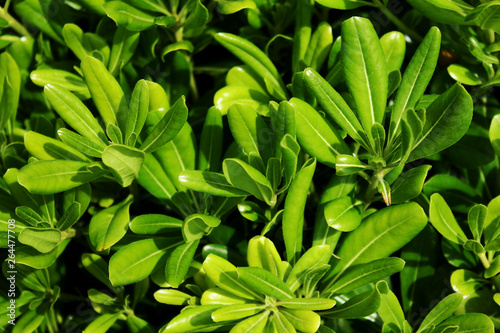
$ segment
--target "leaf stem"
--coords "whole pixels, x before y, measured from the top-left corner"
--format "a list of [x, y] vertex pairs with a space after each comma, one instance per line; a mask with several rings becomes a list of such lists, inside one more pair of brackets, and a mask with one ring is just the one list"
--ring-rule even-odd
[[478, 256], [482, 263], [485, 269], [488, 269], [490, 267], [490, 263], [487, 258], [485, 252], [478, 254]]
[[14, 18], [7, 12], [8, 6], [10, 1], [7, 1], [4, 7], [0, 7], [0, 18], [2, 18], [6, 21], [8, 22], [8, 26], [16, 31], [16, 32], [25, 37], [31, 39], [32, 37], [26, 28]]

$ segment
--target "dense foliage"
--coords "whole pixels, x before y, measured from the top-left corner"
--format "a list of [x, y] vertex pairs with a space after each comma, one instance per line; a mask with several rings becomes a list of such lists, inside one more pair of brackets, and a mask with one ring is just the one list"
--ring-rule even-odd
[[500, 84], [500, 1], [476, 0], [211, 0], [7, 0], [0, 7], [0, 241], [3, 276], [0, 282], [0, 328], [7, 332], [264, 332], [493, 333], [500, 325], [500, 110], [497, 88]]

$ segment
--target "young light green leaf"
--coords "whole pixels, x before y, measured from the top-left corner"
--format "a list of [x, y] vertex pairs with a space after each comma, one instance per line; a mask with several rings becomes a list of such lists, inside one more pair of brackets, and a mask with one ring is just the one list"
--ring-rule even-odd
[[293, 264], [297, 261], [302, 249], [302, 241], [304, 221], [304, 214], [307, 197], [312, 180], [314, 172], [316, 168], [316, 159], [309, 159], [304, 165], [294, 178], [290, 186], [285, 202], [285, 206], [283, 216], [283, 235], [285, 244], [287, 260]]
[[168, 177], [160, 164], [156, 158], [151, 154], [146, 154], [144, 160], [143, 165], [139, 172], [138, 183], [154, 196], [160, 200], [165, 201], [169, 201], [176, 192], [176, 189]]
[[400, 70], [404, 60], [406, 49], [406, 43], [404, 34], [398, 31], [392, 31], [385, 34], [380, 38], [380, 42], [382, 46], [386, 60], [387, 64], [387, 73]]
[[317, 1], [318, 0], [315, 1], [326, 7], [331, 8], [343, 10], [346, 10], [358, 8], [358, 7], [368, 5], [372, 5], [372, 3], [367, 1], [357, 0], [321, 0]]
[[283, 277], [285, 272], [281, 269], [282, 261], [280, 256], [276, 248], [272, 242], [268, 238], [261, 236], [254, 236], [248, 243], [247, 258], [249, 267], [259, 267], [264, 269], [268, 271], [281, 278]]
[[104, 333], [108, 331], [119, 318], [120, 317], [120, 313], [106, 313], [100, 315], [96, 318], [87, 326], [83, 332], [88, 333], [95, 333], [93, 332], [100, 333]]
[[401, 175], [391, 187], [391, 204], [398, 204], [412, 199], [418, 196], [422, 192], [422, 188], [428, 172], [431, 168], [431, 165], [422, 165], [411, 169]]
[[182, 231], [183, 236], [186, 242], [191, 242], [200, 239], [204, 236], [209, 234], [213, 228], [217, 227], [220, 224], [221, 220], [214, 216], [203, 214], [193, 214], [186, 217], [183, 222]]
[[296, 128], [298, 140], [302, 148], [310, 155], [317, 158], [318, 161], [331, 167], [335, 167], [336, 156], [340, 154], [349, 154], [349, 149], [344, 141], [341, 137], [314, 108], [307, 103], [296, 98], [292, 98], [289, 102], [295, 110]]
[[68, 23], [63, 26], [62, 33], [65, 43], [78, 58], [78, 59], [82, 60], [85, 56], [89, 55], [89, 53], [82, 44], [83, 34], [83, 30], [76, 25], [71, 23]]
[[139, 234], [158, 234], [167, 232], [182, 228], [183, 221], [166, 215], [156, 214], [146, 214], [144, 215], [140, 215], [134, 218], [130, 223], [130, 228], [134, 233]]
[[108, 267], [107, 262], [103, 259], [99, 255], [91, 253], [84, 253], [81, 257], [81, 261], [84, 268], [96, 278], [104, 284], [106, 285], [110, 285], [108, 274]]
[[492, 145], [497, 155], [500, 155], [500, 115], [495, 115], [492, 120], [489, 130], [489, 137]]
[[43, 160], [65, 159], [79, 161], [90, 161], [90, 159], [75, 149], [67, 145], [60, 141], [32, 131], [27, 131], [24, 136], [24, 145], [29, 153], [38, 159]]
[[230, 184], [222, 174], [208, 171], [190, 170], [184, 170], [179, 176], [179, 180], [183, 186], [189, 189], [214, 195], [229, 197], [248, 196], [248, 192], [235, 187]]
[[252, 0], [217, 0], [217, 9], [221, 14], [225, 15], [229, 15], [247, 8], [255, 9], [256, 8], [256, 3]]
[[114, 144], [123, 144], [123, 136], [122, 132], [118, 126], [112, 123], [108, 123], [106, 129], [106, 133], [108, 137]]
[[300, 152], [300, 146], [290, 134], [286, 134], [281, 141], [280, 146], [282, 149], [282, 159], [284, 178], [284, 187], [288, 188], [291, 182], [297, 171], [298, 156]]
[[393, 274], [401, 271], [406, 263], [402, 259], [395, 257], [390, 257], [388, 258], [379, 259], [371, 262], [359, 265], [349, 270], [328, 289], [323, 291], [323, 295], [334, 294], [346, 294], [360, 287], [383, 279]]
[[111, 257], [109, 264], [109, 279], [114, 286], [117, 286], [134, 283], [142, 280], [148, 276], [166, 259], [167, 251], [168, 250], [184, 243], [182, 239], [177, 238], [152, 238], [140, 240], [127, 245], [121, 248]]
[[128, 225], [130, 221], [129, 208], [133, 201], [131, 196], [130, 196], [122, 202], [118, 204], [102, 210], [93, 216], [89, 225], [89, 237], [93, 246], [96, 251], [103, 251], [109, 248], [120, 240], [126, 233], [128, 229]]
[[446, 202], [442, 196], [438, 193], [434, 193], [430, 198], [430, 208], [429, 213], [430, 221], [437, 230], [446, 238], [455, 243], [463, 245], [467, 241], [467, 237], [461, 228], [458, 224], [451, 210]]
[[108, 171], [98, 168], [90, 170], [87, 168], [93, 165], [91, 163], [67, 160], [50, 160], [46, 161], [38, 161], [28, 164], [19, 170], [18, 179], [19, 183], [34, 194], [52, 194], [62, 192], [99, 178], [105, 175]]
[[60, 230], [50, 229], [24, 228], [20, 233], [18, 237], [19, 242], [23, 244], [31, 246], [41, 253], [48, 253], [54, 249], [61, 241], [61, 234]]
[[65, 128], [60, 128], [57, 133], [60, 139], [67, 145], [88, 156], [96, 157], [100, 158], [103, 152], [106, 148], [106, 144], [101, 141], [97, 142], [89, 139], [74, 132], [70, 130]]
[[323, 64], [327, 57], [333, 43], [332, 27], [328, 23], [323, 21], [318, 26], [312, 36], [310, 40], [309, 45], [307, 49], [303, 59], [304, 63], [314, 69], [319, 70]]
[[457, 64], [453, 64], [448, 66], [447, 70], [449, 74], [453, 79], [462, 84], [467, 85], [474, 86], [482, 84], [481, 80], [477, 74], [465, 67]]
[[464, 333], [468, 332], [481, 333], [494, 333], [495, 331], [494, 325], [491, 319], [487, 315], [480, 313], [469, 313], [455, 316], [454, 316], [446, 320], [433, 331], [439, 333], [444, 332], [445, 327], [459, 327], [454, 333]]
[[390, 144], [397, 136], [401, 118], [405, 110], [410, 109], [415, 109], [417, 103], [423, 95], [436, 67], [440, 49], [441, 39], [441, 33], [437, 27], [432, 27], [427, 34], [410, 61], [403, 75], [401, 83], [396, 95], [391, 116], [390, 130], [388, 134]]
[[464, 88], [460, 84], [456, 84], [439, 96], [426, 110], [422, 137], [416, 142], [413, 150], [409, 157], [408, 161], [412, 161], [440, 151], [456, 143], [466, 132], [472, 120], [473, 106], [472, 98]]
[[142, 168], [145, 157], [144, 152], [132, 147], [124, 146], [126, 145], [111, 144], [102, 152], [102, 159], [103, 163], [110, 168], [117, 182], [124, 187], [130, 186], [135, 179], [139, 177], [139, 172]]
[[351, 197], [347, 196], [342, 197], [338, 198], [331, 201], [326, 204], [324, 210], [325, 218], [327, 222], [330, 227], [343, 232], [349, 232], [357, 228], [361, 222], [362, 218], [361, 208], [355, 202]]
[[381, 300], [380, 306], [378, 310], [378, 314], [387, 326], [389, 326], [392, 331], [397, 332], [404, 333], [404, 323], [405, 319], [403, 311], [399, 302], [395, 294], [390, 290], [388, 285], [386, 281], [382, 280], [376, 284], [376, 288], [380, 294]]
[[266, 93], [248, 86], [225, 86], [217, 91], [214, 96], [214, 105], [219, 111], [222, 115], [226, 115], [228, 108], [232, 105], [236, 103], [240, 104], [244, 104], [256, 109], [263, 105], [267, 105], [270, 101], [270, 96]]
[[120, 1], [109, 1], [102, 6], [107, 15], [116, 22], [117, 25], [126, 27], [129, 31], [142, 31], [149, 28], [153, 26], [155, 22], [155, 17], [128, 4], [124, 2]]
[[316, 333], [320, 325], [321, 319], [319, 315], [314, 312], [309, 310], [289, 309], [283, 309], [279, 312], [282, 313], [285, 317], [298, 331], [306, 333]]
[[140, 149], [147, 153], [152, 152], [163, 146], [177, 135], [184, 125], [187, 119], [188, 111], [186, 106], [184, 97], [180, 97], [174, 104], [165, 114], [161, 120], [157, 124], [141, 145]]
[[166, 325], [159, 330], [159, 333], [187, 333], [206, 330], [212, 331], [219, 327], [223, 326], [223, 324], [218, 324], [213, 321], [211, 316], [213, 312], [222, 307], [222, 305], [204, 305], [188, 308], [187, 308], [174, 318]]
[[113, 36], [113, 42], [110, 55], [108, 66], [109, 72], [114, 76], [116, 76], [122, 68], [130, 59], [133, 55], [136, 49], [139, 42], [140, 32], [131, 31], [120, 25]]
[[436, 326], [451, 316], [455, 310], [459, 307], [463, 300], [463, 295], [458, 293], [453, 294], [449, 295], [439, 302], [430, 312], [424, 319], [419, 328], [417, 332], [418, 333], [423, 331], [432, 325]]
[[304, 71], [304, 78], [308, 87], [325, 110], [335, 121], [341, 128], [347, 132], [350, 137], [359, 143], [364, 147], [368, 149], [370, 148], [364, 131], [357, 117], [339, 93], [324, 79], [314, 70], [311, 68], [306, 68]]
[[259, 171], [248, 164], [238, 159], [225, 159], [223, 163], [223, 169], [225, 178], [232, 186], [245, 191], [253, 195], [258, 199], [265, 202], [269, 205], [271, 205], [275, 199], [271, 184], [267, 178], [261, 173]]
[[231, 330], [232, 333], [241, 333], [264, 332], [264, 329], [268, 321], [269, 315], [271, 312], [270, 310], [266, 310], [260, 314], [250, 317], [236, 324]]
[[331, 299], [325, 298], [292, 298], [285, 300], [280, 301], [276, 304], [279, 306], [282, 306], [289, 309], [299, 309], [316, 311], [319, 310], [328, 310], [332, 308], [336, 303], [336, 301]]
[[78, 202], [75, 201], [70, 205], [68, 209], [65, 209], [64, 213], [58, 221], [57, 223], [57, 227], [60, 231], [64, 231], [72, 227], [79, 219], [83, 214], [82, 209], [82, 205]]
[[167, 259], [166, 264], [165, 272], [166, 278], [167, 283], [174, 288], [178, 288], [185, 278], [190, 266], [199, 243], [199, 239], [176, 247]]
[[262, 311], [266, 306], [263, 304], [255, 304], [249, 303], [251, 304], [243, 304], [229, 305], [221, 308], [212, 313], [212, 319], [216, 322], [230, 321], [239, 320], [251, 316], [255, 315]]
[[284, 282], [275, 275], [270, 272], [259, 267], [239, 267], [237, 269], [238, 277], [254, 290], [268, 296], [274, 297], [279, 300], [288, 299], [294, 297], [293, 293]]
[[369, 166], [360, 161], [357, 157], [351, 155], [343, 154], [339, 154], [336, 158], [335, 167], [336, 171], [336, 175], [343, 176], [354, 175], [365, 169], [369, 168]]
[[253, 290], [241, 280], [238, 278], [237, 268], [228, 261], [213, 254], [209, 254], [203, 263], [203, 269], [212, 282], [222, 289], [236, 296], [252, 300], [263, 300], [263, 296]]
[[160, 289], [155, 292], [153, 296], [157, 302], [170, 305], [187, 305], [188, 300], [192, 297], [190, 295], [185, 293], [178, 290], [170, 289]]
[[386, 108], [388, 88], [387, 69], [384, 52], [374, 28], [368, 19], [358, 17], [354, 17], [342, 23], [342, 50], [341, 55], [346, 79], [346, 83], [351, 93], [356, 105], [359, 118], [372, 144], [374, 144], [372, 134], [370, 131], [374, 123], [383, 123]]
[[36, 226], [38, 222], [39, 223], [43, 221], [43, 218], [35, 211], [31, 208], [27, 206], [19, 206], [15, 208], [15, 214], [21, 219], [32, 226]]
[[86, 99], [90, 98], [90, 93], [88, 88], [85, 82], [81, 77], [69, 72], [63, 70], [55, 69], [38, 69], [30, 72], [30, 78], [33, 82], [35, 84], [42, 87], [48, 84], [55, 84], [68, 90], [72, 92], [77, 96], [82, 99]]
[[124, 132], [125, 126], [128, 108], [128, 104], [123, 91], [120, 85], [112, 75], [106, 68], [102, 62], [93, 57], [87, 56], [81, 61], [81, 69], [93, 100], [98, 110], [106, 125], [110, 123], [118, 125]]
[[50, 84], [45, 86], [44, 91], [46, 97], [54, 109], [63, 120], [80, 134], [96, 143], [107, 143], [106, 135], [95, 118], [84, 104], [73, 94], [60, 86]]
[[484, 275], [484, 277], [488, 279], [493, 277], [500, 273], [500, 256], [497, 256], [491, 263], [489, 267], [485, 270]]
[[292, 57], [292, 69], [293, 73], [296, 73], [303, 69], [304, 58], [310, 43], [311, 35], [311, 20], [314, 6], [314, 3], [309, 1], [302, 1], [297, 3], [297, 13], [296, 17], [293, 48]]

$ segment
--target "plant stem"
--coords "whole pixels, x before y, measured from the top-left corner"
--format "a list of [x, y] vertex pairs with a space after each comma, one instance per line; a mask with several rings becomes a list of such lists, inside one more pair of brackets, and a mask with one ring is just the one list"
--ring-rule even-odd
[[490, 263], [487, 258], [485, 253], [484, 252], [479, 254], [478, 255], [478, 256], [482, 263], [485, 269], [488, 269], [490, 267]]
[[375, 3], [377, 8], [394, 24], [404, 33], [411, 37], [414, 41], [421, 42], [423, 39], [420, 35], [410, 28], [391, 12], [384, 4], [379, 1], [381, 0], [376, 0]]
[[7, 12], [9, 1], [5, 4], [5, 7], [3, 8], [0, 7], [0, 18], [2, 18], [8, 22], [8, 26], [13, 29], [21, 35], [25, 37], [30, 39], [32, 38], [30, 34], [27, 29], [14, 18]]

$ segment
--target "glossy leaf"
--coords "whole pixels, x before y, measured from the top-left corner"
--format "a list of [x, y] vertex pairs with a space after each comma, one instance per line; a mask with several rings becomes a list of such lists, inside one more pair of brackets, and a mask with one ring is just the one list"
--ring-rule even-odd
[[327, 245], [317, 245], [319, 246], [314, 246], [305, 252], [296, 263], [293, 267], [288, 276], [286, 280], [286, 285], [293, 291], [297, 290], [304, 281], [306, 275], [315, 269], [319, 268], [324, 265], [327, 264], [330, 259], [332, 253], [332, 249]]
[[254, 1], [250, 0], [238, 0], [234, 1], [228, 0], [217, 0], [217, 9], [221, 14], [226, 15], [232, 14], [239, 11], [248, 8], [256, 9], [256, 5]]
[[318, 0], [315, 1], [326, 7], [343, 10], [353, 9], [366, 5], [371, 5], [371, 3], [367, 1], [357, 0], [323, 0], [317, 1]]
[[125, 132], [124, 133], [124, 141], [127, 145], [134, 146], [135, 142], [136, 141], [131, 138], [131, 134], [134, 133], [138, 136], [141, 132], [143, 127], [146, 120], [149, 109], [149, 89], [147, 84], [145, 80], [141, 80], [137, 82], [137, 83], [132, 93], [130, 104], [127, 116]]
[[266, 306], [262, 304], [255, 304], [249, 303], [251, 304], [243, 304], [231, 305], [223, 307], [219, 309], [212, 313], [212, 319], [216, 322], [239, 320], [247, 317], [255, 315], [262, 311]]
[[95, 169], [89, 170], [88, 167], [92, 165], [87, 162], [83, 162], [67, 160], [49, 160], [47, 161], [40, 161], [34, 162], [23, 167], [19, 172], [18, 179], [20, 184], [34, 194], [50, 194], [62, 192], [99, 178], [108, 172], [102, 169]]
[[160, 164], [156, 158], [151, 154], [146, 154], [144, 160], [143, 165], [139, 172], [138, 183], [154, 196], [160, 200], [169, 201], [176, 192], [176, 189], [168, 177]]
[[205, 305], [189, 308], [188, 308], [175, 317], [166, 325], [159, 330], [160, 333], [169, 332], [174, 333], [193, 332], [210, 328], [218, 327], [222, 325], [217, 324], [212, 320], [211, 315], [212, 313], [221, 307], [221, 305]]
[[480, 85], [482, 82], [478, 76], [478, 75], [471, 71], [467, 68], [463, 66], [456, 64], [451, 64], [447, 69], [448, 72], [453, 79], [463, 84], [473, 86]]
[[139, 32], [131, 31], [123, 27], [119, 26], [115, 33], [113, 37], [113, 41], [109, 59], [108, 68], [110, 73], [114, 76], [116, 76], [122, 68], [130, 59], [133, 55], [136, 49], [139, 42]]
[[247, 196], [248, 192], [235, 187], [230, 184], [223, 175], [214, 172], [194, 170], [184, 170], [179, 176], [179, 180], [184, 187], [193, 190], [219, 196], [230, 197]]
[[155, 21], [155, 17], [140, 10], [123, 2], [119, 1], [108, 1], [103, 6], [104, 10], [109, 17], [115, 21], [118, 26], [122, 26], [126, 27], [129, 31], [142, 31], [153, 26]]
[[24, 145], [29, 153], [37, 158], [42, 160], [65, 159], [80, 161], [90, 161], [90, 159], [75, 149], [67, 145], [62, 142], [32, 131], [28, 131], [24, 136]]
[[232, 333], [242, 333], [259, 332], [263, 332], [265, 327], [267, 323], [270, 312], [271, 311], [267, 310], [259, 314], [246, 319], [236, 324], [231, 330]]
[[221, 223], [220, 219], [214, 216], [207, 215], [203, 214], [192, 214], [185, 218], [182, 229], [183, 236], [186, 242], [191, 242], [195, 240], [201, 239], [203, 236], [207, 235], [211, 232], [212, 228], [216, 227]]
[[335, 167], [336, 156], [340, 154], [349, 154], [349, 149], [341, 137], [314, 108], [305, 102], [296, 98], [292, 98], [289, 102], [295, 110], [296, 126], [298, 141], [303, 149], [312, 156], [317, 158], [318, 161], [331, 167]]
[[417, 332], [418, 333], [423, 331], [432, 325], [437, 326], [443, 321], [450, 317], [463, 301], [463, 295], [458, 293], [450, 295], [446, 297], [438, 303], [424, 319], [419, 328]]
[[53, 69], [38, 69], [30, 72], [30, 78], [33, 82], [35, 84], [42, 87], [48, 84], [55, 84], [68, 90], [72, 92], [79, 97], [83, 99], [87, 99], [90, 98], [90, 93], [87, 86], [85, 82], [81, 77], [69, 72], [63, 70]]
[[430, 220], [433, 225], [443, 236], [452, 241], [458, 244], [463, 244], [467, 241], [467, 237], [464, 233], [461, 228], [458, 224], [451, 210], [441, 195], [436, 193], [431, 196], [430, 209], [429, 216], [430, 214]]
[[391, 204], [398, 204], [412, 199], [418, 196], [422, 191], [423, 185], [426, 178], [428, 172], [432, 167], [429, 165], [422, 165], [411, 169], [401, 175], [391, 187]]
[[481, 3], [469, 13], [467, 15], [465, 19], [468, 23], [473, 23], [481, 28], [481, 29], [486, 30], [490, 29], [500, 34], [500, 24], [497, 22], [500, 18], [500, 3], [497, 1], [492, 1], [488, 3]]
[[130, 197], [118, 204], [102, 210], [92, 217], [89, 226], [89, 238], [96, 251], [103, 251], [109, 248], [121, 239], [126, 233], [128, 229], [128, 225], [130, 221], [129, 208], [132, 203], [132, 197]]
[[173, 251], [167, 259], [165, 271], [166, 277], [168, 284], [174, 288], [178, 288], [182, 282], [183, 282], [188, 271], [199, 243], [199, 239], [179, 246]]
[[332, 308], [336, 304], [335, 300], [324, 298], [293, 298], [291, 299], [283, 300], [278, 303], [278, 305], [290, 309], [317, 310], [328, 310]]
[[220, 162], [222, 154], [223, 134], [223, 128], [222, 115], [214, 106], [208, 109], [201, 135], [198, 159], [198, 169], [202, 171], [220, 171]]
[[175, 289], [160, 289], [155, 292], [154, 295], [155, 300], [159, 302], [164, 304], [175, 305], [186, 305], [188, 301], [191, 297], [190, 295]]
[[314, 172], [316, 168], [316, 159], [309, 159], [295, 177], [290, 186], [285, 202], [285, 207], [283, 215], [283, 235], [285, 244], [287, 261], [294, 263], [297, 261], [302, 249], [302, 241], [304, 221], [304, 214], [307, 197], [312, 180]]
[[113, 144], [106, 147], [102, 154], [102, 160], [105, 165], [109, 167], [118, 183], [124, 187], [130, 186], [135, 179], [139, 177], [139, 172], [142, 167], [145, 156], [144, 152], [134, 148], [122, 145]]
[[378, 38], [374, 28], [368, 19], [358, 17], [354, 17], [342, 23], [342, 50], [341, 55], [346, 79], [346, 83], [352, 95], [356, 105], [359, 119], [372, 142], [374, 144], [372, 135], [370, 129], [374, 123], [383, 123], [385, 113], [388, 89], [387, 69], [384, 52]]
[[390, 327], [392, 331], [399, 332], [403, 332], [403, 327], [405, 319], [403, 311], [395, 294], [390, 290], [388, 285], [386, 281], [380, 281], [376, 284], [376, 288], [380, 294], [381, 300], [380, 306], [378, 310], [378, 314], [386, 325]]
[[314, 312], [309, 310], [289, 309], [284, 309], [280, 311], [285, 317], [295, 328], [301, 332], [308, 333], [316, 333], [320, 325], [320, 316]]
[[259, 267], [239, 267], [237, 269], [238, 277], [249, 286], [253, 289], [259, 292], [268, 296], [274, 297], [279, 300], [293, 298], [293, 293], [283, 281], [270, 272], [263, 269]]
[[[106, 147], [105, 143], [93, 141], [72, 131], [65, 128], [60, 128], [57, 133], [60, 139], [67, 145], [88, 156], [95, 157], [102, 157], [102, 154]], [[85, 160], [89, 160], [87, 157]]]
[[37, 250], [42, 253], [48, 253], [54, 249], [61, 241], [61, 234], [60, 230], [50, 229], [24, 228], [20, 233], [18, 237], [19, 242], [31, 246]]
[[354, 201], [351, 197], [345, 196], [331, 201], [326, 204], [324, 210], [325, 218], [327, 222], [330, 227], [343, 232], [349, 232], [357, 228], [361, 222], [362, 218], [361, 211], [359, 205], [356, 205]]
[[134, 218], [130, 223], [130, 228], [134, 233], [139, 234], [157, 234], [172, 231], [181, 228], [183, 223], [182, 221], [170, 216], [158, 214], [147, 214], [143, 215], [140, 215]]
[[475, 313], [470, 313], [451, 317], [440, 325], [434, 330], [437, 332], [444, 332], [442, 328], [449, 327], [458, 326], [458, 330], [454, 331], [457, 333], [463, 333], [471, 331], [479, 333], [492, 333], [495, 331], [493, 322], [485, 314]]
[[449, 24], [463, 24], [466, 16], [473, 8], [465, 2], [461, 0], [427, 1], [429, 0], [409, 0], [409, 3], [423, 14], [433, 20], [439, 22]]
[[304, 63], [313, 68], [319, 70], [326, 59], [333, 43], [332, 27], [326, 22], [321, 22], [316, 29], [312, 35], [310, 40], [309, 45], [303, 59]]
[[355, 296], [353, 297], [343, 304], [335, 306], [332, 310], [326, 311], [321, 313], [323, 317], [330, 318], [336, 318], [351, 319], [362, 318], [371, 315], [377, 311], [381, 303], [381, 298], [379, 293], [376, 288]]
[[120, 248], [111, 258], [109, 264], [109, 279], [114, 286], [117, 286], [134, 283], [142, 280], [151, 274], [166, 258], [166, 251], [179, 245], [183, 244], [182, 239], [176, 238], [161, 238], [153, 239], [152, 238], [137, 241]]
[[404, 34], [398, 31], [393, 31], [383, 35], [380, 39], [381, 46], [382, 46], [387, 64], [387, 73], [390, 73], [394, 71], [400, 70], [404, 60], [406, 49], [406, 43], [405, 39]]

